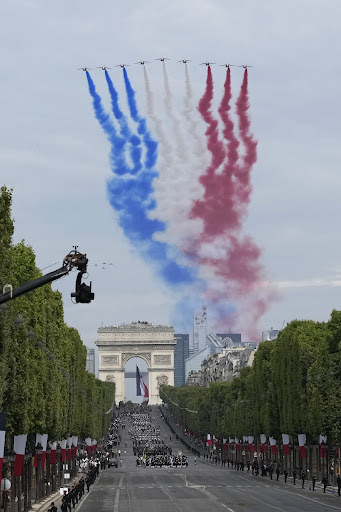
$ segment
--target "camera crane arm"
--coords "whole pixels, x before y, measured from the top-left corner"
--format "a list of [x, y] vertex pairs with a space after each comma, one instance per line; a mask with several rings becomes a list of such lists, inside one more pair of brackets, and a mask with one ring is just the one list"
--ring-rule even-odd
[[20, 296], [63, 277], [76, 267], [79, 270], [76, 281], [76, 291], [70, 295], [75, 298], [77, 303], [89, 303], [94, 299], [94, 295], [91, 291], [91, 282], [89, 286], [81, 282], [82, 277], [87, 271], [87, 266], [88, 260], [85, 254], [81, 254], [77, 250], [73, 250], [64, 258], [62, 267], [47, 274], [22, 284], [15, 288], [0, 295], [0, 304], [3, 304]]

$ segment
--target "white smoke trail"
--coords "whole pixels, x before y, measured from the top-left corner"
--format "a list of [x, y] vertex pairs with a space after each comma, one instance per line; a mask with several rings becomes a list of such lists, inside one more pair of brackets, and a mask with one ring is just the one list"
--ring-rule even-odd
[[[171, 142], [172, 138], [167, 136], [160, 117], [156, 114], [153, 95], [147, 70], [144, 67], [144, 77], [147, 107], [147, 113], [153, 124], [159, 145], [159, 155], [157, 167], [160, 175], [154, 180], [153, 184], [155, 193], [156, 207], [150, 214], [150, 218], [157, 218], [165, 222], [167, 226], [166, 231], [157, 235], [157, 240], [164, 241], [179, 246], [181, 245], [180, 241], [187, 237], [188, 229], [186, 226], [186, 219], [188, 219], [189, 207], [192, 201], [188, 201], [188, 177], [182, 161], [181, 151], [183, 151], [184, 143], [177, 145], [177, 136], [175, 135], [176, 140], [176, 144]], [[167, 115], [171, 110], [171, 97], [168, 76], [165, 85], [167, 108]], [[178, 132], [178, 137], [181, 138], [180, 130]]]
[[172, 101], [172, 94], [171, 90], [167, 71], [165, 63], [163, 61], [163, 75], [165, 91], [165, 96], [164, 101], [166, 112], [172, 122], [176, 141], [176, 147], [175, 149], [176, 155], [180, 162], [187, 161], [187, 149], [185, 146], [183, 134], [181, 129], [179, 120], [177, 116], [174, 112]]

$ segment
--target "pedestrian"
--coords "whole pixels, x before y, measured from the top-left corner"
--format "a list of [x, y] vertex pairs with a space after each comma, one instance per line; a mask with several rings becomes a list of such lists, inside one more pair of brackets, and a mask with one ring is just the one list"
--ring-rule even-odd
[[287, 481], [288, 473], [286, 469], [284, 470], [284, 474], [285, 484]]
[[276, 481], [279, 481], [280, 471], [279, 466], [277, 466], [276, 473]]
[[312, 477], [312, 489], [313, 491], [315, 490], [316, 478], [314, 474]]
[[269, 474], [272, 481], [273, 478], [273, 468], [272, 463], [269, 467]]
[[302, 489], [306, 488], [304, 487], [305, 481], [306, 476], [304, 471], [302, 471], [301, 475], [302, 485]]
[[197, 464], [197, 460], [195, 456], [194, 458], [194, 464], [196, 465]]
[[120, 467], [122, 467], [122, 463], [123, 463], [122, 459], [120, 459]]
[[90, 478], [88, 477], [86, 477], [85, 481], [87, 489], [88, 494], [89, 493], [90, 485]]
[[338, 492], [338, 496], [340, 496], [341, 488], [341, 479], [339, 474], [337, 474], [337, 482]]
[[327, 484], [328, 481], [326, 476], [324, 476], [322, 480], [323, 487], [323, 491], [325, 494], [326, 490]]
[[57, 508], [54, 503], [55, 502], [51, 502], [51, 508], [50, 506], [49, 512], [57, 512]]
[[296, 485], [296, 479], [297, 475], [295, 469], [293, 472], [293, 484]]

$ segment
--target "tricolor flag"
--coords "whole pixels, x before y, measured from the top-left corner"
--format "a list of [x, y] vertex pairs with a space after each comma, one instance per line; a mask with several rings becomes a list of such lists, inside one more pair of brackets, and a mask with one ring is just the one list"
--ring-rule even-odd
[[248, 443], [250, 452], [254, 452], [254, 437], [252, 436], [248, 436]]
[[211, 445], [211, 435], [209, 434], [207, 434], [207, 440], [206, 445], [209, 446]]
[[96, 453], [97, 447], [97, 441], [98, 440], [94, 439], [92, 441], [92, 451], [95, 451]]
[[138, 366], [136, 366], [136, 395], [138, 396], [142, 396], [145, 398], [149, 398], [149, 394], [148, 389], [144, 382], [141, 374], [140, 373]]
[[2, 470], [3, 466], [4, 448], [5, 443], [6, 423], [6, 414], [2, 413], [0, 415], [0, 483], [1, 485]]
[[16, 454], [15, 458], [14, 471], [14, 476], [21, 476], [22, 472], [23, 463], [24, 461], [26, 444], [27, 438], [27, 434], [22, 435], [14, 436], [14, 450]]
[[304, 434], [298, 434], [298, 439], [300, 455], [301, 458], [306, 458], [307, 454], [307, 450], [305, 445], [306, 443], [306, 435]]
[[267, 438], [265, 434], [260, 434], [261, 444], [263, 453], [266, 453], [268, 451], [268, 447], [266, 443]]
[[[46, 452], [47, 444], [48, 434], [36, 434], [36, 441], [35, 446], [37, 447], [38, 444], [40, 444], [42, 448], [42, 468], [46, 467], [45, 466]], [[37, 467], [37, 452], [35, 449], [34, 462], [34, 467]]]
[[73, 454], [74, 458], [76, 458], [77, 454], [78, 438], [78, 436], [72, 436], [72, 444], [74, 445]]
[[67, 442], [67, 458], [70, 462], [72, 454], [71, 452], [73, 450], [71, 449], [72, 445], [72, 437], [70, 437], [72, 436], [68, 437]]
[[88, 454], [90, 455], [92, 451], [92, 441], [90, 437], [89, 437], [85, 439]]
[[320, 434], [319, 438], [320, 452], [320, 457], [325, 458], [327, 457], [327, 445], [326, 447], [327, 441], [327, 436]]
[[226, 449], [227, 439], [225, 438], [223, 438], [223, 445], [224, 449]]
[[284, 455], [288, 455], [290, 454], [289, 439], [289, 435], [287, 434], [282, 434], [283, 450]]
[[276, 455], [277, 453], [277, 443], [276, 439], [272, 438], [274, 437], [269, 437], [269, 440], [271, 448], [272, 454]]
[[60, 441], [61, 451], [62, 457], [62, 461], [64, 464], [65, 460], [66, 450], [66, 445], [67, 441], [64, 439]]
[[55, 464], [56, 460], [56, 456], [57, 442], [49, 442], [50, 450], [50, 464], [53, 465]]
[[229, 438], [230, 449], [232, 450], [233, 449], [234, 439], [233, 438]]

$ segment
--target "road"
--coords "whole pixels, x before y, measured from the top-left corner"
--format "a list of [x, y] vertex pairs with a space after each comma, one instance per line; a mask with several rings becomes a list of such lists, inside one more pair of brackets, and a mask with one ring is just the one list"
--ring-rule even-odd
[[[112, 468], [102, 471], [94, 486], [78, 507], [80, 512], [195, 512], [213, 512], [223, 510], [233, 512], [243, 511], [248, 512], [323, 512], [341, 509], [341, 498], [330, 492], [324, 493], [320, 487], [315, 492], [309, 491], [309, 483], [306, 483], [306, 489], [302, 489], [300, 480], [295, 486], [282, 480], [277, 481], [228, 468], [221, 468], [199, 459], [194, 466], [194, 456], [189, 453], [189, 467], [177, 468], [152, 468], [136, 467], [136, 460], [132, 451], [132, 444], [127, 433], [129, 422], [126, 430], [121, 430], [122, 436], [121, 450], [124, 451], [124, 442], [128, 441], [127, 454], [122, 456], [123, 463], [122, 468]], [[160, 419], [160, 415], [156, 412], [156, 424], [160, 423], [162, 435], [173, 448], [173, 453], [184, 450], [183, 445], [173, 439], [168, 441], [172, 434], [165, 423]]]

